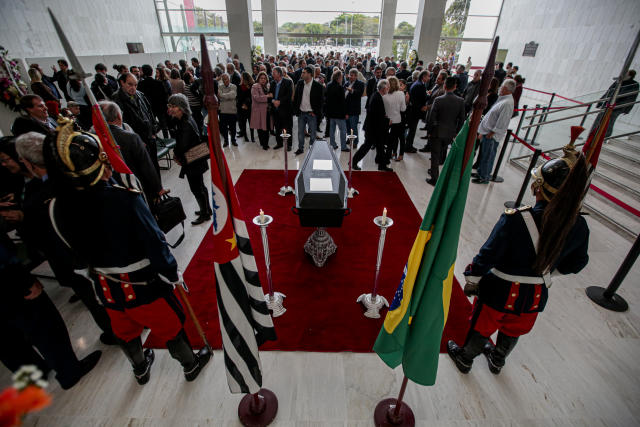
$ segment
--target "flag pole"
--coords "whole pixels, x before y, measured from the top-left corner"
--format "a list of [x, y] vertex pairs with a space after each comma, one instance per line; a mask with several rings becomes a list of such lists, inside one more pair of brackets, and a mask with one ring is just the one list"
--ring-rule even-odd
[[402, 401], [408, 382], [408, 377], [405, 375], [397, 398], [390, 398], [382, 400], [376, 407], [374, 413], [374, 425], [377, 427], [398, 426], [407, 427], [411, 427], [415, 426], [415, 417], [410, 407]]
[[[208, 137], [210, 149], [213, 157], [211, 161], [216, 163], [219, 171], [226, 200], [231, 200], [229, 188], [233, 183], [229, 182], [226, 162], [221, 148], [219, 127], [217, 113], [219, 105], [215, 95], [214, 75], [209, 56], [204, 34], [200, 34], [201, 50], [201, 73], [204, 91], [204, 102], [208, 115]], [[245, 426], [258, 427], [267, 426], [274, 420], [278, 410], [278, 401], [276, 395], [271, 391], [262, 387], [257, 393], [247, 394], [241, 399], [238, 408], [238, 415], [241, 423]], [[232, 208], [232, 203], [228, 203], [229, 214], [233, 215]]]

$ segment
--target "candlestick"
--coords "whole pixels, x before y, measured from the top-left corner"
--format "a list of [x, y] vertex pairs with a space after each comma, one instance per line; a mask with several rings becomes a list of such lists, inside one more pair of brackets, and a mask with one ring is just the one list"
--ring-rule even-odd
[[269, 215], [265, 215], [261, 208], [260, 215], [253, 218], [253, 223], [260, 227], [264, 253], [267, 278], [269, 293], [264, 295], [264, 296], [268, 309], [272, 311], [273, 317], [278, 317], [286, 312], [286, 308], [283, 307], [283, 300], [286, 296], [279, 292], [275, 292], [273, 286], [270, 262], [269, 241], [268, 243], [267, 229], [268, 225], [273, 222], [273, 217]]
[[283, 129], [283, 133], [279, 136], [281, 136], [283, 140], [284, 165], [284, 175], [285, 181], [283, 186], [279, 190], [278, 194], [281, 196], [285, 196], [290, 193], [293, 194], [295, 190], [289, 185], [288, 170], [288, 152], [289, 150], [288, 145], [288, 141], [291, 135], [287, 133], [286, 129]]
[[386, 217], [386, 207], [383, 211], [383, 216], [376, 216], [373, 221], [380, 229], [380, 233], [377, 256], [373, 290], [372, 293], [367, 294], [363, 294], [358, 297], [357, 302], [362, 304], [367, 309], [364, 315], [370, 318], [379, 318], [380, 316], [379, 312], [384, 306], [388, 307], [389, 305], [388, 301], [382, 296], [377, 294], [377, 290], [383, 251], [387, 229], [393, 225], [393, 221], [390, 217]]

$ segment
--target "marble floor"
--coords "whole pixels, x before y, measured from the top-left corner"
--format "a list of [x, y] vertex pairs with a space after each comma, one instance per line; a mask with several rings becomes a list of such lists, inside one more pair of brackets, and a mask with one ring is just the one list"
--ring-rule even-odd
[[[441, 355], [437, 381], [432, 388], [409, 383], [405, 399], [414, 410], [418, 426], [640, 426], [640, 319], [637, 308], [640, 303], [640, 267], [637, 262], [620, 289], [632, 308], [626, 313], [610, 312], [595, 305], [586, 296], [584, 290], [589, 285], [608, 283], [631, 246], [631, 242], [591, 218], [587, 218], [591, 232], [589, 265], [578, 275], [556, 279], [550, 291], [550, 302], [532, 332], [521, 340], [498, 377], [490, 373], [483, 358], [479, 358], [469, 375], [460, 375], [446, 355]], [[104, 353], [96, 368], [70, 391], [63, 391], [54, 380], [49, 387], [54, 402], [50, 407], [25, 419], [26, 426], [238, 426], [237, 407], [241, 397], [228, 392], [221, 351], [216, 351], [213, 359], [194, 383], [185, 382], [179, 365], [163, 350], [158, 350], [150, 381], [145, 387], [136, 384], [127, 361], [118, 348], [103, 346], [98, 339], [98, 330], [82, 305], [67, 303], [70, 292], [51, 281], [44, 284], [65, 318], [77, 354], [81, 357], [98, 348]], [[261, 352], [265, 386], [275, 392], [279, 400], [279, 410], [273, 426], [371, 426], [374, 407], [379, 400], [397, 395], [402, 378], [401, 369], [391, 370], [374, 354], [282, 352]], [[516, 198], [524, 172], [506, 164], [501, 173], [506, 182], [484, 186], [471, 184], [460, 239], [455, 273], [460, 280], [464, 268], [484, 241], [504, 208], [502, 202]], [[403, 161], [392, 165], [419, 212], [424, 213], [433, 188], [425, 183], [429, 154], [406, 154]], [[239, 146], [224, 149], [234, 180], [247, 168], [282, 168], [282, 151], [264, 151], [256, 144], [241, 142]], [[209, 226], [204, 224], [196, 227], [188, 225], [186, 240], [173, 252], [184, 270]], [[181, 197], [189, 218], [196, 207], [185, 180], [177, 179], [178, 167], [163, 172], [163, 184]], [[375, 170], [372, 152], [362, 161], [363, 170]], [[10, 374], [0, 367], [0, 387], [10, 384]], [[340, 153], [341, 162], [346, 166], [349, 153]], [[299, 156], [292, 163], [296, 169], [303, 158]]]

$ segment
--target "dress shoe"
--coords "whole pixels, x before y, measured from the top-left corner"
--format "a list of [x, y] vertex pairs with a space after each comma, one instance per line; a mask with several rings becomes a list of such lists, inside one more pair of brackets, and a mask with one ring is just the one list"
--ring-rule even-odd
[[405, 148], [405, 153], [417, 153], [417, 151], [414, 147], [410, 147], [406, 149]]
[[288, 146], [287, 148], [287, 152], [293, 151], [292, 150], [292, 146]]
[[429, 184], [435, 187], [436, 183], [437, 183], [437, 179], [432, 178], [428, 178], [427, 177], [426, 182]]
[[423, 152], [423, 153], [430, 152], [431, 149], [429, 145], [425, 145], [425, 146], [419, 149], [418, 151]]
[[77, 374], [77, 377], [70, 381], [66, 382], [60, 384], [62, 389], [67, 390], [71, 388], [79, 382], [82, 377], [88, 373], [95, 367], [101, 357], [102, 351], [94, 351], [86, 357], [79, 361], [79, 370]]
[[398, 162], [403, 160], [403, 155], [399, 155], [401, 156], [398, 156], [393, 160], [396, 161]]
[[209, 361], [211, 359], [212, 355], [210, 348], [205, 346], [199, 352], [195, 354], [195, 365], [189, 369], [184, 368], [184, 373], [186, 381], [190, 382], [195, 380], [203, 368]]
[[229, 146], [229, 144], [228, 140], [224, 140], [224, 142], [222, 146], [224, 147], [222, 148], [227, 147]]
[[351, 151], [347, 148], [343, 148], [345, 149], [341, 149], [341, 152], [347, 152]]
[[479, 178], [479, 177], [478, 173], [471, 173], [471, 177], [474, 178]]
[[305, 150], [299, 149], [297, 150], [296, 150], [294, 154], [297, 155], [299, 155], [305, 152], [303, 151]]
[[360, 171], [361, 169], [360, 167], [354, 164], [353, 166], [352, 164], [352, 170]]
[[454, 362], [459, 371], [466, 374], [471, 370], [472, 365], [472, 361], [470, 362], [464, 360], [463, 355], [464, 351], [462, 347], [458, 346], [453, 340], [449, 340], [447, 344], [447, 351], [449, 355]]
[[236, 141], [237, 140], [232, 140], [231, 143], [232, 145], [237, 147], [238, 145]]
[[262, 146], [262, 149], [265, 150], [269, 150], [269, 146], [268, 145], [266, 146]]
[[393, 172], [393, 169], [388, 167], [389, 166], [381, 166], [377, 168], [379, 169], [377, 170], [382, 171], [389, 172]]
[[338, 149], [338, 146], [337, 145], [333, 145], [330, 147], [334, 150]]
[[144, 353], [145, 362], [140, 366], [134, 367], [134, 375], [139, 385], [144, 385], [149, 381], [150, 377], [150, 372], [151, 366], [155, 359], [155, 352], [151, 349], [145, 349], [143, 355]]
[[198, 225], [206, 222], [210, 220], [212, 216], [208, 215], [199, 215], [195, 220], [190, 223], [193, 225]]
[[474, 183], [479, 184], [487, 184], [490, 182], [487, 180], [485, 180], [481, 178], [475, 178], [471, 181]]

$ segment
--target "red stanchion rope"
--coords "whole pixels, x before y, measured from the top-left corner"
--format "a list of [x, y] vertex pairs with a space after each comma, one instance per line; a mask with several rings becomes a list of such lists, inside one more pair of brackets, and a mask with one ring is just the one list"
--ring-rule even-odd
[[[555, 96], [568, 101], [583, 105], [587, 105], [579, 101], [569, 98], [563, 96], [558, 94], [555, 94]], [[553, 93], [548, 92], [535, 89], [527, 87], [523, 87], [523, 89], [545, 94], [549, 95], [553, 95]]]
[[[590, 184], [590, 188], [594, 190], [594, 191], [625, 210], [630, 213], [637, 217], [640, 217], [640, 210], [633, 207], [624, 202], [607, 192], [593, 184]], [[530, 150], [535, 152], [536, 149], [521, 138], [512, 133], [512, 136]], [[541, 152], [541, 157], [548, 161], [551, 158], [547, 155]]]
[[[544, 109], [541, 107], [539, 108], [521, 109], [514, 109], [514, 111], [539, 111]], [[567, 108], [565, 107], [549, 107], [545, 109], [547, 110], [562, 109]]]

